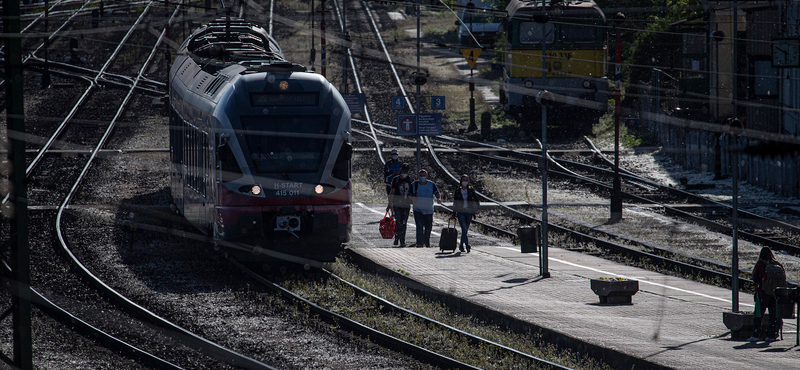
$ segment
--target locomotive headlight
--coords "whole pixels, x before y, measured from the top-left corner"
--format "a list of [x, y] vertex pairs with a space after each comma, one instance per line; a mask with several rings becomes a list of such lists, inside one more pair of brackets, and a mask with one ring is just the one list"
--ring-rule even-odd
[[591, 84], [592, 83], [588, 80], [584, 80], [582, 84], [584, 88], [588, 89], [589, 87], [590, 89]]
[[261, 194], [262, 190], [260, 186], [256, 185], [254, 185], [251, 189], [251, 193], [255, 195], [257, 195]]
[[316, 194], [322, 194], [324, 190], [324, 187], [320, 184], [319, 184], [315, 186], [315, 190], [314, 188]]
[[288, 89], [289, 87], [289, 85], [287, 81], [281, 81], [279, 84], [279, 86], [280, 90], [284, 90], [284, 91]]
[[525, 87], [530, 89], [531, 88], [533, 87], [533, 82], [529, 80], [525, 81]]

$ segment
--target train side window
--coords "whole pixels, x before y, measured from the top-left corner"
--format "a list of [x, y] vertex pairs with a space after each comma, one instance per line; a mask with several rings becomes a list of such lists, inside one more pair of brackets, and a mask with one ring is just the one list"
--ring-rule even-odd
[[190, 127], [188, 123], [184, 121], [183, 140], [184, 162], [183, 161], [184, 169], [184, 182], [185, 186], [189, 186], [190, 172], [191, 153], [190, 148], [190, 143], [189, 138], [191, 134], [190, 131]]
[[192, 189], [196, 189], [195, 178], [196, 180], [196, 128], [193, 126], [189, 126], [191, 127], [189, 140], [190, 148], [190, 158], [189, 169], [190, 176], [189, 181], [189, 185]]
[[177, 113], [173, 111], [172, 118], [170, 122], [170, 137], [172, 160], [174, 165], [180, 165], [183, 161], [183, 136], [185, 123]]
[[208, 175], [210, 171], [208, 156], [208, 135], [206, 132], [202, 132], [202, 140], [201, 144], [202, 152], [202, 162], [203, 162], [201, 179], [200, 190], [201, 195], [206, 196]]

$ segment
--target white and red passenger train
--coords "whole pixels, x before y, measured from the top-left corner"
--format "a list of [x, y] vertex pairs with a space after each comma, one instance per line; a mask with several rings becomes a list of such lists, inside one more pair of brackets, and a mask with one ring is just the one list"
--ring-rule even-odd
[[171, 190], [174, 204], [190, 223], [216, 240], [238, 246], [230, 250], [249, 259], [259, 259], [257, 251], [265, 249], [317, 260], [332, 261], [351, 236], [351, 173], [350, 112], [340, 93], [322, 76], [308, 71], [303, 66], [287, 62], [277, 42], [262, 28], [237, 18], [220, 18], [196, 30], [181, 46], [169, 74], [171, 181]]

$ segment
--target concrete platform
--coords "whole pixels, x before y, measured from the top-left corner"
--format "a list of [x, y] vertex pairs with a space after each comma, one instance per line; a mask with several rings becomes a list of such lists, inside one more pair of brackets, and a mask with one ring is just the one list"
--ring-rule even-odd
[[[491, 311], [510, 320], [519, 320], [541, 329], [546, 338], [576, 348], [596, 353], [598, 349], [606, 353], [603, 357], [616, 368], [637, 368], [716, 369], [783, 369], [800, 368], [800, 347], [795, 347], [796, 331], [795, 319], [784, 320], [784, 340], [771, 343], [759, 342], [755, 344], [730, 338], [730, 332], [723, 323], [723, 312], [731, 310], [731, 291], [725, 289], [612, 262], [601, 258], [551, 247], [548, 254], [550, 278], [540, 278], [539, 253], [522, 254], [519, 247], [498, 239], [470, 232], [471, 253], [440, 253], [439, 248], [398, 248], [380, 237], [377, 224], [384, 214], [385, 204], [357, 204], [353, 206], [353, 239], [350, 245], [352, 252], [379, 265], [387, 272], [403, 271], [410, 281], [434, 292], [448, 294], [465, 305]], [[632, 304], [600, 304], [599, 299], [590, 288], [590, 279], [616, 276], [639, 280], [640, 291], [632, 297]], [[753, 310], [753, 295], [741, 293], [740, 311]], [[443, 221], [435, 219], [431, 245], [436, 247]], [[416, 238], [412, 215], [405, 242], [413, 243]]]

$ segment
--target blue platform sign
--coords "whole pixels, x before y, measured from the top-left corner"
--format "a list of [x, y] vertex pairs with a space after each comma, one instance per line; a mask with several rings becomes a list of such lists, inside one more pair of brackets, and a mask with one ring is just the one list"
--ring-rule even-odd
[[417, 136], [439, 136], [442, 134], [442, 130], [441, 113], [429, 113], [425, 114], [417, 114]]
[[417, 114], [397, 114], [397, 134], [400, 136], [417, 136]]
[[405, 109], [405, 100], [403, 96], [392, 96], [391, 99], [391, 108], [394, 110], [401, 110]]
[[431, 109], [435, 109], [439, 110], [441, 109], [445, 109], [445, 96], [432, 96], [431, 99]]
[[361, 93], [350, 93], [346, 94], [342, 94], [342, 95], [351, 113], [351, 114], [356, 113], [364, 113], [365, 98], [365, 94]]

